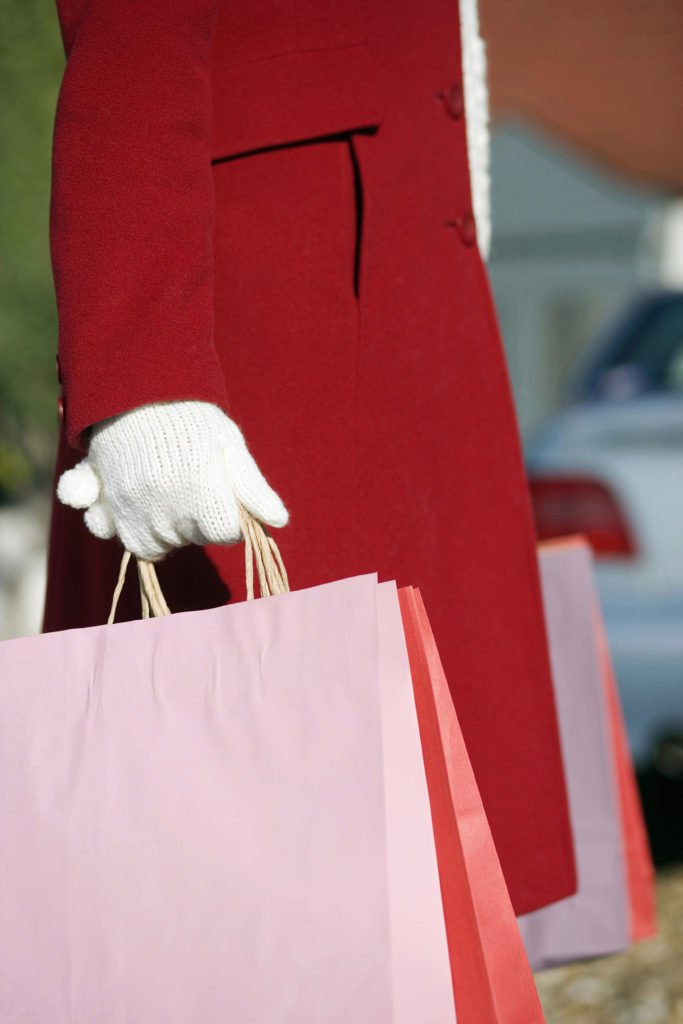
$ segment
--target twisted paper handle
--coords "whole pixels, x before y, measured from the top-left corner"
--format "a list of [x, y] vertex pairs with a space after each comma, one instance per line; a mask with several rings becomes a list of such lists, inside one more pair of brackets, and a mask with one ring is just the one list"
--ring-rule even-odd
[[[254, 565], [259, 584], [259, 590], [262, 597], [288, 592], [290, 588], [286, 571], [276, 542], [266, 532], [261, 523], [240, 506], [240, 517], [245, 545], [245, 565], [247, 600], [254, 600]], [[137, 566], [143, 618], [166, 616], [171, 614], [161, 589], [153, 562], [137, 559]], [[132, 553], [126, 550], [123, 555], [107, 624], [113, 624]]]

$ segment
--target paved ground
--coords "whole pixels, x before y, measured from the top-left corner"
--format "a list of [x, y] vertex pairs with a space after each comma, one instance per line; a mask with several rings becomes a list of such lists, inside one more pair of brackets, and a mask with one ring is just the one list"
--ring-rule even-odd
[[537, 982], [549, 1024], [683, 1024], [683, 866], [662, 869], [658, 875], [657, 896], [660, 931], [658, 936], [635, 946], [626, 954], [593, 961], [581, 965], [538, 973]]

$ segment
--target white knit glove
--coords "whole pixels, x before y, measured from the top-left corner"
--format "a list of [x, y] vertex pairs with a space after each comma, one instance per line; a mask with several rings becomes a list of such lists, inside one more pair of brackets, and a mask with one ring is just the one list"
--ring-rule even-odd
[[279, 528], [288, 522], [288, 513], [280, 498], [269, 486], [257, 466], [237, 425], [216, 405], [198, 401], [183, 401], [145, 405], [94, 425], [87, 457], [60, 477], [57, 487], [58, 500], [74, 508], [85, 509], [85, 523], [92, 534], [105, 540], [117, 535], [125, 547], [139, 558], [157, 561], [173, 548], [189, 544], [232, 544], [242, 539], [238, 503], [264, 524]]

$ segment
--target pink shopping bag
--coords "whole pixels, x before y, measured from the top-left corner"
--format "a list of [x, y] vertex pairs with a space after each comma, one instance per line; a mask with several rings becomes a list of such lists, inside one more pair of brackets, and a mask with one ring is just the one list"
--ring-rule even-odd
[[584, 539], [577, 537], [538, 546], [544, 603], [578, 871], [579, 883], [577, 895], [520, 918], [520, 926], [532, 964], [538, 969], [627, 949], [633, 939], [654, 933], [653, 874], [636, 790], [634, 773], [625, 740], [618, 695], [614, 682], [593, 574], [591, 549]]
[[44, 635], [0, 644], [0, 1021], [45, 1024], [213, 1024], [447, 1024], [456, 1018], [424, 767], [396, 588], [369, 576], [201, 612]]

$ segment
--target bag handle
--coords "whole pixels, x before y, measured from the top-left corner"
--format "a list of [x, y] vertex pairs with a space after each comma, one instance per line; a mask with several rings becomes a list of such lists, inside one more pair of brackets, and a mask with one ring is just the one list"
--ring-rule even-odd
[[[289, 592], [289, 580], [277, 545], [261, 523], [240, 505], [239, 511], [245, 548], [245, 568], [247, 599], [254, 600], [254, 564], [258, 578], [260, 595], [264, 597]], [[171, 614], [161, 589], [153, 562], [137, 558], [137, 566], [143, 618], [166, 616]], [[107, 624], [114, 622], [129, 563], [132, 556], [130, 551], [124, 550]]]

